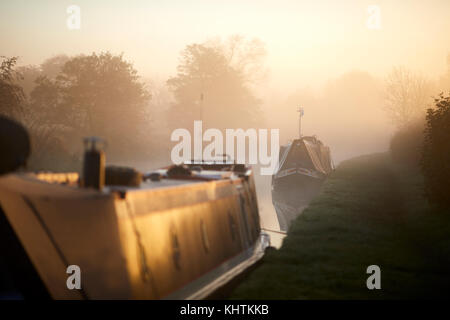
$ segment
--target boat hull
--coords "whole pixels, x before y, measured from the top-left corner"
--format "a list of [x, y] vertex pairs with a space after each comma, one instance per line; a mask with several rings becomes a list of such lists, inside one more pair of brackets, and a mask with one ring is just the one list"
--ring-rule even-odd
[[[253, 175], [236, 179], [206, 181], [172, 187], [149, 189], [131, 189], [105, 192], [42, 182], [25, 175], [11, 175], [0, 178], [0, 209], [34, 269], [51, 297], [57, 299], [200, 299], [206, 297], [218, 287], [262, 257], [267, 241], [261, 235]], [[79, 266], [81, 271], [81, 290], [69, 290], [66, 284], [68, 278], [67, 267], [71, 265]], [[10, 269], [18, 261], [8, 261]], [[4, 242], [4, 250], [9, 246]]]
[[313, 177], [296, 172], [295, 173], [281, 178], [274, 179], [272, 185], [272, 201], [276, 211], [281, 231], [287, 231], [291, 223], [309, 203], [319, 192], [326, 177], [320, 178]]

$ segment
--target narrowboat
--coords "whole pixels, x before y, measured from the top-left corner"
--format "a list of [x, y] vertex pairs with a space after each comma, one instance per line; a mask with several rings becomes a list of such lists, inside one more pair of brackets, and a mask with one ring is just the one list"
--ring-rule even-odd
[[286, 231], [290, 223], [303, 209], [308, 203], [319, 191], [324, 181], [333, 169], [333, 166], [330, 154], [330, 149], [314, 136], [303, 136], [290, 142], [280, 148], [280, 159], [278, 169], [272, 177], [272, 201], [277, 213], [281, 230]]
[[[0, 274], [2, 278], [0, 294], [4, 298], [101, 299], [204, 299], [261, 259], [270, 242], [269, 236], [261, 230], [253, 173], [251, 167], [224, 162], [204, 162], [170, 166], [143, 174], [131, 168], [104, 166], [104, 157], [93, 139], [85, 154], [83, 173], [43, 173], [11, 172], [0, 175]], [[80, 286], [74, 289], [69, 283], [73, 277], [72, 270], [79, 270]]]

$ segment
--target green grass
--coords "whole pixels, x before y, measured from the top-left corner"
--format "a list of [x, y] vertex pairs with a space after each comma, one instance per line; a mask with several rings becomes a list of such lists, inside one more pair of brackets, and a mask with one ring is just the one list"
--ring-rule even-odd
[[[356, 158], [343, 162], [326, 182], [321, 193], [293, 223], [280, 250], [270, 251], [264, 258], [264, 262], [231, 294], [231, 299], [393, 299], [416, 298], [441, 298], [450, 296], [450, 213], [432, 209], [423, 197], [423, 181], [418, 169], [395, 166], [387, 154], [376, 154]], [[366, 268], [373, 264], [381, 267], [381, 290], [368, 290], [366, 286], [367, 277]]]

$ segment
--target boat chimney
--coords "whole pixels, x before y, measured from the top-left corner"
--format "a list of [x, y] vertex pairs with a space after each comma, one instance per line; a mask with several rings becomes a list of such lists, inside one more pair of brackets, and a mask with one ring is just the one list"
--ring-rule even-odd
[[103, 150], [99, 148], [99, 144], [103, 142], [103, 146], [105, 145], [105, 141], [97, 137], [88, 137], [84, 138], [84, 142], [85, 150], [84, 154], [83, 173], [81, 183], [83, 188], [94, 188], [101, 191], [105, 183], [105, 155]]

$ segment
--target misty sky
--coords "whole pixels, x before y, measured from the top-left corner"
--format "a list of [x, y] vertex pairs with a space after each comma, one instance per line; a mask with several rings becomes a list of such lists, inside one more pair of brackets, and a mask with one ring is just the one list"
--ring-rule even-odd
[[[72, 54], [97, 52], [108, 50], [114, 53], [124, 53], [126, 58], [134, 63], [141, 75], [163, 79], [174, 74], [180, 52], [188, 43], [201, 42], [214, 37], [225, 38], [233, 34], [240, 34], [247, 37], [257, 37], [264, 41], [268, 50], [267, 64], [271, 86], [288, 90], [303, 86], [315, 86], [352, 69], [364, 70], [381, 77], [394, 65], [404, 65], [431, 77], [441, 75], [446, 67], [446, 56], [450, 49], [450, 18], [450, 0], [390, 0], [302, 1], [298, 0], [256, 1], [233, 0], [221, 1], [147, 1], [141, 0], [117, 1], [62, 0], [4, 1], [0, 3], [0, 54], [8, 56], [17, 55], [21, 57], [21, 64], [38, 64], [50, 56], [61, 53]], [[81, 30], [69, 30], [66, 26], [67, 15], [66, 10], [71, 3], [81, 7]], [[381, 12], [381, 30], [371, 30], [365, 25], [369, 16], [366, 8], [370, 5], [379, 5]]]

